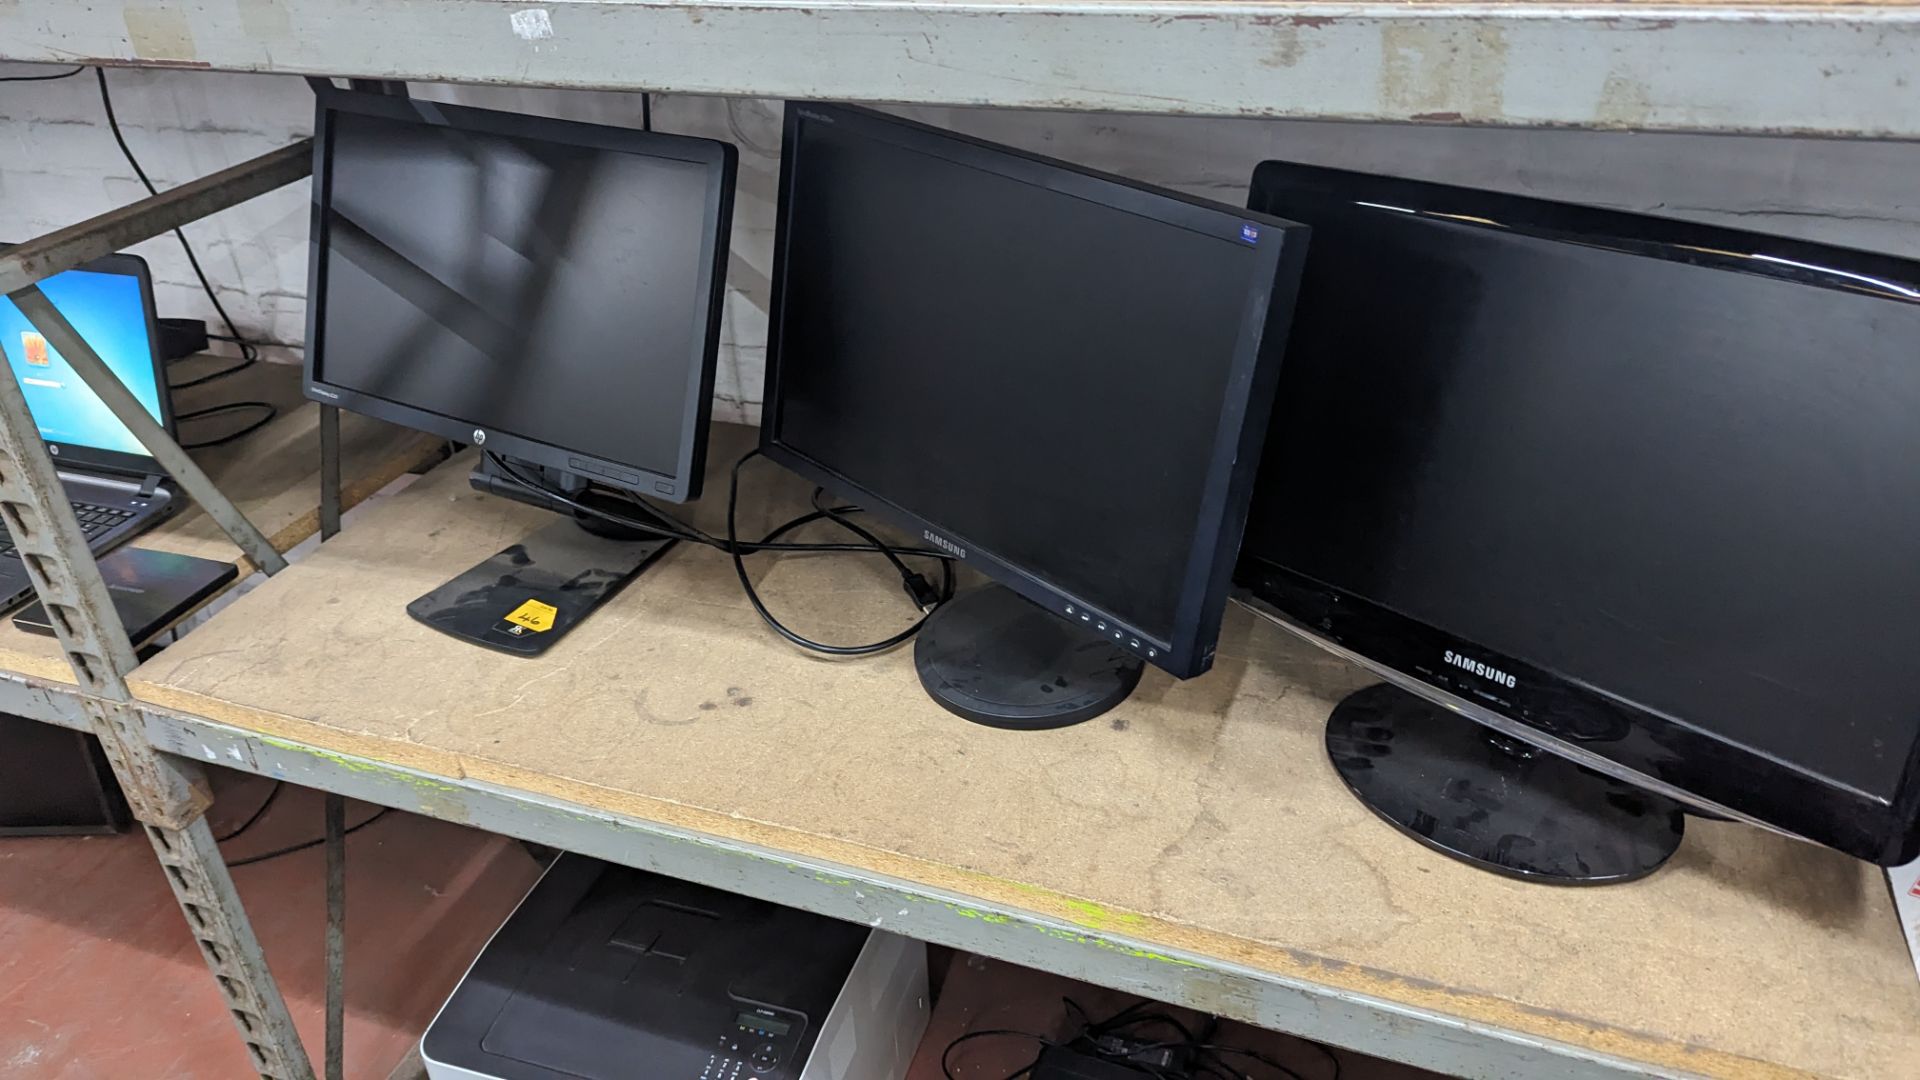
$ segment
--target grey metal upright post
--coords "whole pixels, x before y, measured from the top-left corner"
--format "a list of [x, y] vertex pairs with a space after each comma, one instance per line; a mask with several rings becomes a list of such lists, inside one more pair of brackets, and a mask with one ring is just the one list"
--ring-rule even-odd
[[[342, 1080], [344, 1049], [345, 836], [345, 799], [339, 793], [327, 793], [325, 807], [327, 817], [326, 844], [328, 865], [327, 984], [327, 1080]], [[321, 416], [322, 486], [320, 519], [322, 542], [340, 531], [339, 409], [323, 405]], [[405, 81], [348, 79], [350, 89], [405, 98], [409, 96]]]
[[344, 1061], [344, 986], [343, 982], [345, 945], [345, 798], [337, 793], [330, 792], [325, 795], [324, 814], [324, 830], [326, 854], [326, 893], [328, 914], [325, 940], [328, 977], [325, 1006], [326, 1013], [324, 1067], [326, 1080], [345, 1080]]
[[321, 461], [321, 486], [319, 516], [320, 536], [323, 542], [339, 532], [342, 512], [340, 443], [340, 409], [322, 403], [319, 407], [319, 430]]
[[[246, 1046], [255, 1072], [267, 1080], [312, 1080], [313, 1071], [203, 814], [212, 799], [204, 774], [192, 761], [158, 752], [146, 738], [143, 721], [123, 678], [138, 662], [122, 625], [0, 342], [0, 513], [83, 692], [82, 702], [135, 815], [140, 820]], [[54, 342], [70, 360], [75, 354]]]
[[[324, 799], [327, 921], [326, 928], [326, 990], [325, 1068], [326, 1080], [344, 1080], [344, 993], [346, 860], [345, 843], [345, 799], [339, 793], [328, 792]], [[320, 533], [323, 542], [340, 532], [342, 511], [339, 431], [340, 413], [338, 407], [320, 405], [321, 490]]]
[[[313, 1070], [204, 816], [212, 795], [198, 763], [158, 751], [147, 738], [144, 720], [124, 680], [138, 661], [0, 342], [0, 514], [82, 691], [80, 702], [157, 857], [243, 1040], [255, 1072], [265, 1080], [313, 1080]], [[284, 568], [284, 560], [149, 414], [36, 286], [41, 279], [299, 179], [310, 170], [312, 141], [304, 141], [0, 252], [0, 287], [82, 380], [264, 572]]]

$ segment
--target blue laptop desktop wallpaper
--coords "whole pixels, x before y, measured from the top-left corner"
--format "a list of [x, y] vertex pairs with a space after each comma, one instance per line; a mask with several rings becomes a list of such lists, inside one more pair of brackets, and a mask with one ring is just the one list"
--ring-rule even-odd
[[[147, 456], [148, 452], [28, 321], [11, 300], [0, 294], [0, 342], [45, 441]], [[161, 417], [155, 367], [139, 280], [132, 275], [69, 270], [40, 281], [40, 289], [156, 419]]]

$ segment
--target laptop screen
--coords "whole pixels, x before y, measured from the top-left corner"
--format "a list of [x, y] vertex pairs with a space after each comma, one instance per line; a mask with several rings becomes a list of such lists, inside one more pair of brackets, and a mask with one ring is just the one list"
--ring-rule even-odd
[[[42, 436], [47, 442], [142, 456], [151, 455], [8, 298], [0, 294], [0, 340]], [[159, 383], [140, 280], [136, 275], [75, 269], [41, 280], [40, 289], [156, 420], [162, 419]]]

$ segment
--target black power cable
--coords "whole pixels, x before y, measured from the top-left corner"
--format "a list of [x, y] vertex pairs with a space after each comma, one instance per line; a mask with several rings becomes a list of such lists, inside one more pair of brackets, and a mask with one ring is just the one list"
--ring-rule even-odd
[[260, 410], [264, 413], [257, 419], [235, 430], [213, 438], [197, 441], [180, 443], [182, 449], [193, 450], [214, 447], [229, 444], [265, 426], [279, 416], [279, 407], [269, 402], [256, 400], [249, 400], [225, 403], [205, 408], [174, 414], [176, 422], [192, 421], [248, 409]]
[[[858, 508], [823, 506], [820, 501], [825, 492], [815, 489], [813, 511], [780, 525], [758, 541], [741, 541], [737, 528], [737, 506], [741, 468], [760, 453], [757, 448], [742, 456], [731, 469], [725, 537], [716, 537], [678, 519], [638, 496], [628, 495], [642, 518], [613, 512], [605, 507], [587, 504], [527, 476], [505, 459], [489, 452], [487, 457], [512, 483], [570, 509], [634, 531], [719, 549], [731, 557], [745, 594], [758, 615], [780, 636], [800, 647], [828, 656], [867, 656], [893, 648], [910, 639], [924, 624], [926, 615], [951, 598], [956, 587], [951, 554], [935, 549], [893, 546], [846, 517]], [[924, 614], [914, 625], [881, 641], [857, 645], [837, 645], [814, 641], [791, 630], [773, 615], [759, 595], [745, 569], [744, 557], [767, 552], [851, 553], [878, 554], [888, 559], [902, 578], [903, 589]], [[781, 542], [779, 538], [809, 523], [825, 520], [859, 536], [863, 543], [815, 543]], [[937, 559], [942, 569], [942, 581], [938, 589], [903, 561], [907, 557]]]
[[238, 826], [221, 836], [215, 838], [216, 843], [224, 843], [236, 838], [243, 834], [263, 817], [281, 793], [285, 782], [275, 779], [267, 795], [250, 816]]
[[[180, 228], [174, 228], [174, 233], [197, 280], [229, 334], [218, 339], [236, 343], [242, 356], [241, 362], [185, 382], [169, 385], [170, 390], [184, 389], [236, 374], [258, 362], [258, 351], [255, 345], [244, 338], [211, 284], [198, 259], [195, 250]], [[113, 137], [123, 156], [149, 194], [156, 196], [160, 193], [132, 151], [117, 120], [105, 69], [95, 68], [103, 110]]]
[[[809, 517], [834, 521], [870, 542], [871, 549], [885, 555], [903, 574], [903, 586], [924, 614], [909, 627], [880, 641], [856, 645], [837, 645], [816, 641], [795, 632], [775, 617], [759, 595], [747, 571], [744, 558], [748, 553], [738, 541], [736, 521], [740, 471], [744, 465], [761, 453], [756, 448], [741, 457], [732, 467], [727, 504], [727, 551], [731, 557], [741, 587], [750, 604], [766, 624], [783, 638], [804, 649], [825, 655], [843, 657], [871, 655], [897, 647], [917, 634], [933, 611], [953, 597], [954, 577], [951, 559], [941, 559], [943, 582], [936, 593], [921, 575], [907, 568], [897, 552], [866, 530], [847, 521], [844, 516], [831, 510], [817, 509]], [[797, 519], [767, 535], [768, 542], [797, 524], [803, 519]]]
[[[310, 840], [235, 860], [230, 860], [227, 864], [230, 870], [267, 861], [320, 846], [326, 842], [325, 837], [318, 837]], [[377, 822], [391, 812], [391, 808], [382, 808], [364, 820], [345, 829], [343, 835], [351, 835]]]
[[239, 362], [209, 373], [179, 382], [169, 382], [168, 386], [169, 390], [181, 390], [199, 386], [235, 374], [252, 366], [258, 359], [257, 346], [253, 343], [234, 336], [209, 333], [207, 336], [210, 341], [221, 341], [235, 344], [241, 349], [242, 358]]
[[[1219, 1020], [1208, 1015], [1197, 1032], [1152, 1000], [1141, 999], [1098, 1022], [1072, 998], [1061, 998], [1071, 1017], [1078, 1017], [1078, 1029], [1058, 1041], [1039, 1034], [1011, 1029], [986, 1029], [962, 1034], [947, 1045], [939, 1060], [945, 1080], [958, 1080], [950, 1062], [954, 1050], [966, 1042], [982, 1038], [1013, 1037], [1031, 1040], [1046, 1048], [1068, 1050], [1147, 1076], [1175, 1080], [1210, 1076], [1217, 1080], [1262, 1080], [1227, 1062], [1229, 1056], [1256, 1062], [1287, 1080], [1306, 1080], [1299, 1072], [1258, 1051], [1223, 1045], [1212, 1040]], [[1181, 1034], [1179, 1039], [1160, 1042], [1143, 1042], [1122, 1033], [1147, 1026], [1163, 1026]], [[1341, 1080], [1341, 1062], [1331, 1049], [1311, 1040], [1301, 1040], [1322, 1053], [1331, 1065], [1329, 1080]], [[1159, 1051], [1172, 1051], [1179, 1056], [1173, 1062], [1154, 1063], [1145, 1057]], [[1011, 1080], [1028, 1075], [1041, 1059], [1037, 1059], [1003, 1079]]]
[[[637, 509], [649, 516], [643, 520], [616, 513], [604, 507], [585, 504], [562, 492], [525, 475], [509, 461], [490, 451], [485, 455], [516, 485], [576, 511], [625, 528], [724, 550], [735, 547], [747, 554], [775, 551], [814, 553], [846, 552], [875, 553], [871, 544], [814, 542], [800, 543], [779, 543], [766, 540], [735, 542], [705, 532], [674, 517], [654, 504], [627, 493]], [[954, 557], [936, 548], [890, 548], [897, 555], [950, 560]], [[825, 517], [825, 513], [817, 512], [783, 526], [772, 535], [781, 535], [805, 522]], [[854, 508], [849, 507], [840, 512], [851, 512]]]
[[10, 76], [0, 77], [0, 83], [19, 83], [53, 81], [66, 79], [80, 74], [87, 69], [84, 64], [65, 72], [47, 75], [19, 76]]
[[[1059, 1045], [1041, 1035], [1014, 1029], [984, 1029], [965, 1033], [950, 1042], [942, 1053], [940, 1061], [942, 1072], [946, 1080], [958, 1080], [951, 1068], [951, 1055], [956, 1048], [967, 1042], [979, 1039], [995, 1037], [1011, 1037], [1039, 1042], [1044, 1048]], [[1035, 1061], [1008, 1076], [1005, 1080], [1014, 1080], [1029, 1073], [1038, 1062], [1037, 1056]]]

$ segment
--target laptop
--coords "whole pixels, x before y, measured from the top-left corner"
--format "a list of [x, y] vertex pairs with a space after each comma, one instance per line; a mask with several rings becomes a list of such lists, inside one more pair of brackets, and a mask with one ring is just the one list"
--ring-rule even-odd
[[[97, 563], [121, 622], [136, 648], [172, 627], [206, 603], [238, 576], [238, 566], [230, 561], [209, 559], [126, 546], [102, 556]], [[30, 633], [52, 636], [56, 633], [42, 604], [34, 601], [12, 618], [15, 626]]]
[[[0, 295], [0, 345], [21, 388], [91, 549], [97, 556], [151, 527], [183, 501], [156, 461], [7, 297]], [[175, 428], [158, 341], [151, 278], [143, 258], [116, 253], [40, 281], [41, 291], [171, 435]], [[0, 523], [0, 610], [11, 608], [32, 595], [31, 582], [9, 535]]]

